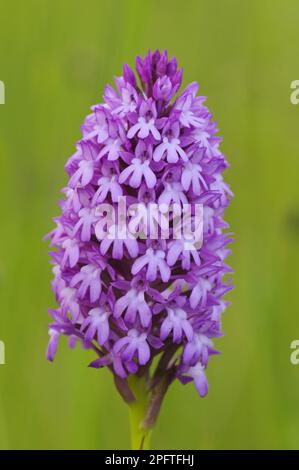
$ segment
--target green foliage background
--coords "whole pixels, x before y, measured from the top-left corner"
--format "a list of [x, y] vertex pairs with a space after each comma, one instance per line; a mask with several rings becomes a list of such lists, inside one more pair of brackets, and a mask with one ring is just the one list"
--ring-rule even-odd
[[233, 303], [223, 318], [226, 336], [216, 342], [223, 354], [212, 359], [208, 371], [210, 392], [206, 399], [200, 400], [192, 386], [173, 385], [167, 396], [153, 439], [154, 448], [299, 448], [299, 368], [290, 364], [290, 342], [299, 337], [298, 292], [299, 202], [299, 148], [298, 133], [299, 107], [290, 104], [290, 82], [299, 78], [299, 0], [187, 0], [106, 0], [0, 0], [0, 78], [6, 84], [6, 104], [0, 107], [0, 205], [1, 211], [0, 250], [0, 339], [5, 342], [7, 364], [0, 367], [0, 448], [5, 449], [120, 449], [129, 447], [127, 410], [116, 393], [109, 372], [87, 369], [92, 353], [78, 349], [72, 351], [61, 341], [56, 361], [52, 364], [46, 362], [44, 354], [47, 338], [47, 308], [54, 305], [50, 284], [51, 272], [42, 236], [52, 228], [51, 217], [58, 213], [57, 201], [60, 189], [66, 182], [64, 165], [80, 135], [79, 127], [91, 104], [100, 101], [104, 84], [120, 73], [123, 61], [133, 65], [135, 54], [145, 54], [148, 48], [167, 48], [171, 55], [176, 55], [185, 72], [184, 84], [197, 79], [219, 124], [220, 133], [224, 138], [223, 149], [232, 165], [226, 176], [237, 196], [226, 214], [236, 238], [230, 262], [235, 270], [235, 289], [229, 296]]

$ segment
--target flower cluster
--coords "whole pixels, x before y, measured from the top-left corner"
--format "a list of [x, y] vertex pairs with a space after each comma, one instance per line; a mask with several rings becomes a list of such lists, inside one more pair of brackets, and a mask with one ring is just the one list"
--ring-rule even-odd
[[[144, 59], [137, 57], [136, 64], [139, 83], [130, 67], [125, 64], [122, 76], [115, 79], [116, 89], [108, 85], [104, 92], [104, 103], [93, 106], [82, 127], [82, 139], [78, 142], [76, 151], [65, 164], [69, 180], [63, 191], [66, 197], [60, 202], [61, 215], [54, 219], [57, 227], [48, 235], [55, 250], [51, 251], [54, 277], [52, 285], [59, 308], [50, 311], [53, 321], [50, 325], [50, 338], [47, 355], [49, 361], [54, 359], [59, 335], [69, 335], [71, 346], [77, 341], [94, 350], [97, 357], [91, 365], [96, 368], [108, 366], [120, 384], [131, 374], [139, 374], [149, 368], [154, 358], [159, 355], [160, 360], [152, 379], [156, 382], [171, 370], [170, 380], [177, 378], [183, 383], [193, 381], [200, 395], [205, 396], [208, 388], [205, 372], [210, 356], [216, 353], [211, 339], [221, 335], [221, 316], [227, 304], [222, 297], [232, 286], [222, 277], [231, 270], [224, 262], [229, 252], [227, 245], [231, 239], [223, 231], [228, 227], [222, 217], [232, 195], [221, 174], [229, 165], [220, 150], [216, 126], [202, 96], [197, 96], [198, 84], [193, 82], [177, 96], [182, 80], [182, 70], [177, 68], [176, 58], [169, 60], [166, 52], [148, 52]], [[107, 203], [116, 207], [120, 196], [126, 196], [131, 202], [168, 204], [203, 203], [203, 243], [200, 249], [191, 251], [186, 240], [140, 238], [114, 239], [110, 237], [97, 238], [96, 225], [102, 216], [97, 210], [98, 204]]]

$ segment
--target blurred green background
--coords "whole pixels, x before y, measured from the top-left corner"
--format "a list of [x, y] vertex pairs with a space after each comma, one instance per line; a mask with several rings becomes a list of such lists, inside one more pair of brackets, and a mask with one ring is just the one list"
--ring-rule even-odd
[[6, 84], [6, 104], [0, 107], [0, 203], [1, 207], [0, 282], [0, 338], [6, 345], [6, 365], [0, 366], [0, 449], [123, 449], [129, 446], [127, 410], [115, 390], [109, 373], [86, 368], [93, 354], [77, 348], [74, 352], [67, 348], [66, 339], [61, 340], [56, 361], [52, 364], [46, 362], [44, 353], [47, 341], [47, 307], [55, 305], [50, 288], [51, 270], [48, 263], [47, 246], [41, 237], [52, 228], [51, 218], [59, 212], [56, 202], [66, 181], [64, 165], [80, 135], [79, 127], [91, 104], [101, 101], [103, 87], [116, 74], [120, 74], [123, 61], [133, 65], [135, 54], [145, 54], [148, 48], [167, 48], [184, 68], [184, 83], [195, 80], [201, 84], [201, 94], [209, 95], [208, 105], [217, 119], [224, 142], [222, 147], [232, 166], [225, 176], [237, 195], [226, 214], [236, 238], [230, 262], [235, 270], [235, 290], [228, 296], [233, 303], [224, 316], [225, 337], [218, 340], [216, 345], [224, 354], [211, 360], [208, 371], [210, 392], [205, 399], [200, 399], [192, 386], [173, 385], [167, 396], [153, 439], [153, 448], [247, 448], [299, 448], [299, 367], [290, 364], [290, 342], [299, 337], [298, 295], [299, 229], [299, 106], [290, 104], [290, 82], [299, 78], [299, 0], [219, 0], [209, 1], [151, 0], [86, 1], [62, 0], [0, 0], [0, 78]]

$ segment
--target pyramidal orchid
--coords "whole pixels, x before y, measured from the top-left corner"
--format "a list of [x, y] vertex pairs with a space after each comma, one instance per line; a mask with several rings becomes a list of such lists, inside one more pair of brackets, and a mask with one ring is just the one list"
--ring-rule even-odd
[[[182, 73], [175, 58], [169, 60], [167, 52], [149, 51], [145, 58], [136, 58], [137, 77], [126, 64], [122, 76], [115, 79], [116, 87], [106, 86], [102, 103], [94, 106], [82, 125], [82, 137], [66, 165], [69, 181], [63, 190], [64, 198], [60, 203], [61, 214], [54, 219], [56, 227], [49, 235], [54, 278], [52, 284], [58, 307], [49, 311], [52, 318], [49, 328], [48, 360], [53, 361], [61, 335], [69, 336], [70, 346], [78, 342], [93, 351], [95, 356], [90, 366], [97, 369], [107, 367], [111, 372], [118, 391], [130, 408], [133, 449], [148, 448], [150, 432], [156, 421], [165, 393], [173, 381], [179, 380], [183, 385], [191, 381], [202, 398], [208, 391], [206, 371], [210, 357], [216, 353], [212, 339], [221, 335], [221, 316], [227, 305], [222, 296], [232, 287], [225, 275], [231, 272], [225, 261], [229, 251], [226, 245], [231, 241], [223, 215], [232, 195], [221, 174], [229, 166], [220, 149], [216, 126], [202, 96], [197, 96], [198, 86], [194, 81], [181, 92]], [[187, 212], [194, 230], [184, 231], [187, 220], [180, 217]], [[196, 237], [194, 226], [201, 235]]]

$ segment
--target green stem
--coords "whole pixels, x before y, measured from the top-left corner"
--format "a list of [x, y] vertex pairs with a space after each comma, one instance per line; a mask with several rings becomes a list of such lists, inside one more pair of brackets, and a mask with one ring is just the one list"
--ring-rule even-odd
[[130, 376], [128, 380], [130, 388], [135, 396], [135, 400], [129, 403], [129, 411], [131, 434], [131, 448], [134, 450], [149, 450], [150, 441], [150, 436], [151, 430], [145, 428], [142, 424], [145, 417], [148, 405], [148, 394], [146, 380], [145, 376], [140, 377], [136, 376]]

